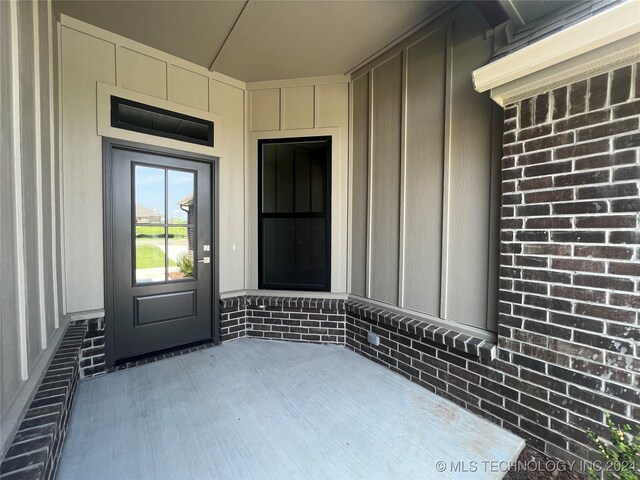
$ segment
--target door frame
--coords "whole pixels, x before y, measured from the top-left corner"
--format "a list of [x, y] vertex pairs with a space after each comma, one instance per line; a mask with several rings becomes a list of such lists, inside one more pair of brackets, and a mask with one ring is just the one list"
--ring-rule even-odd
[[212, 180], [211, 184], [212, 194], [211, 198], [212, 228], [212, 242], [216, 246], [212, 251], [213, 260], [211, 304], [213, 342], [216, 345], [220, 344], [219, 285], [219, 261], [220, 257], [219, 238], [219, 157], [212, 156], [180, 150], [107, 137], [103, 137], [102, 153], [103, 157], [103, 241], [105, 323], [105, 362], [107, 368], [114, 365], [115, 332], [113, 323], [114, 297], [113, 238], [112, 188], [113, 184], [112, 171], [112, 149], [117, 146], [130, 150], [153, 154], [168, 155], [174, 158], [191, 161], [211, 164]]

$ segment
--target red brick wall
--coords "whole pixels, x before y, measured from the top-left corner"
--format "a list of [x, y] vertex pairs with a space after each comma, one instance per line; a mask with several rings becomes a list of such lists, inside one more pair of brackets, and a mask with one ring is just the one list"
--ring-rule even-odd
[[503, 160], [500, 291], [500, 346], [509, 352], [505, 357], [525, 371], [547, 376], [547, 390], [538, 392], [551, 417], [548, 428], [566, 436], [568, 450], [581, 456], [587, 453], [574, 429], [596, 428], [603, 422], [603, 411], [610, 411], [620, 421], [640, 420], [640, 366], [639, 287], [640, 275], [639, 184], [640, 106], [639, 65], [633, 65], [550, 91], [505, 108]]

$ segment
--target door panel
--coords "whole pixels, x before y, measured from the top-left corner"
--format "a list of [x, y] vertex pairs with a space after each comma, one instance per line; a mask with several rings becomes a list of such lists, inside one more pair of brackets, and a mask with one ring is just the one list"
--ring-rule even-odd
[[[213, 169], [211, 164], [179, 158], [168, 154], [148, 152], [115, 145], [110, 149], [111, 206], [111, 257], [108, 261], [113, 271], [111, 326], [113, 330], [113, 362], [128, 358], [213, 338], [213, 312], [212, 297], [214, 277], [212, 202]], [[209, 261], [202, 262], [207, 256]]]

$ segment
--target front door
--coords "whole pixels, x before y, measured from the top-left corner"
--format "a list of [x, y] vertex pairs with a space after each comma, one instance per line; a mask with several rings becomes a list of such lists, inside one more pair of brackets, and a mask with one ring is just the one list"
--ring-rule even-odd
[[107, 244], [107, 342], [107, 360], [109, 364], [138, 356], [197, 342], [213, 339], [213, 271], [214, 261], [212, 198], [213, 163], [196, 160], [190, 156], [165, 150], [149, 150], [135, 146], [105, 142], [105, 157], [108, 197], [106, 238]]

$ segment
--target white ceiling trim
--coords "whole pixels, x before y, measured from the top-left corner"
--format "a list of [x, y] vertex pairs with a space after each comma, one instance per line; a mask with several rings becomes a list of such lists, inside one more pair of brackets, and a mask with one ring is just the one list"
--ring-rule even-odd
[[315, 85], [324, 85], [331, 84], [348, 83], [351, 79], [351, 75], [329, 75], [327, 76], [310, 77], [291, 79], [267, 81], [247, 82], [246, 87], [247, 91], [277, 88]]
[[[508, 98], [513, 98], [517, 93], [509, 91], [509, 84], [521, 80], [518, 88], [522, 91], [527, 91], [525, 78], [551, 67], [556, 67], [554, 78], [555, 83], [572, 78], [579, 71], [584, 71], [585, 67], [573, 66], [562, 73], [562, 65], [577, 57], [597, 50], [640, 33], [640, 2], [632, 1], [620, 5], [508, 55], [476, 70], [472, 74], [475, 89], [479, 92], [492, 91], [492, 98], [502, 106]], [[611, 54], [609, 59], [605, 57], [588, 60], [604, 66], [607, 62], [618, 63], [624, 60], [621, 55], [630, 59], [637, 55], [639, 47], [633, 48], [633, 44], [623, 52], [618, 51]], [[493, 93], [497, 91], [502, 92], [498, 97]]]

